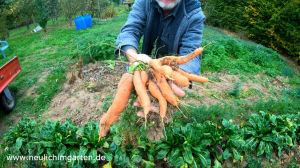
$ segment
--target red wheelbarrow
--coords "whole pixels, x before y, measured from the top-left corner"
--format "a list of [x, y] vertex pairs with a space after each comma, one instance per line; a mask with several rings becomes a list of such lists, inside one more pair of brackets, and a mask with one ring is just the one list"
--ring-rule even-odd
[[15, 106], [16, 102], [14, 95], [9, 91], [8, 87], [7, 87], [9, 83], [13, 81], [13, 80], [21, 71], [21, 67], [17, 56], [16, 56], [5, 64], [0, 68], [0, 105], [3, 110], [8, 113], [8, 112], [12, 111]]

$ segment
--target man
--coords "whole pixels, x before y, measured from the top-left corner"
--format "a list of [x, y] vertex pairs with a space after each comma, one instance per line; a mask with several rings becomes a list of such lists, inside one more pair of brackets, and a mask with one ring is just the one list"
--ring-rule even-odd
[[[180, 55], [185, 55], [193, 51], [197, 48], [201, 46], [203, 28], [203, 24], [205, 17], [201, 9], [201, 3], [197, 0], [135, 0], [132, 11], [131, 11], [125, 24], [122, 28], [117, 40], [118, 48], [120, 48], [124, 51], [127, 58], [131, 64], [137, 60], [147, 63], [152, 59], [147, 55], [150, 55], [156, 42], [157, 57], [174, 54]], [[200, 75], [200, 67], [201, 55], [200, 55], [187, 63], [179, 66], [182, 70]], [[170, 84], [175, 93], [180, 96], [184, 96], [184, 92], [174, 84]], [[139, 43], [142, 36], [144, 36], [141, 54], [138, 53]]]

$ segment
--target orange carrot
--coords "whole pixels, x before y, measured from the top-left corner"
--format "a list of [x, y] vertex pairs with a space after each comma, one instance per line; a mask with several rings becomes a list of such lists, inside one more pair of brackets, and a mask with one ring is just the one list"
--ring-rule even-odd
[[177, 62], [178, 56], [164, 56], [166, 57], [159, 58], [160, 62], [162, 65], [177, 66], [178, 65]]
[[147, 81], [148, 83], [149, 77], [146, 71], [142, 70], [141, 73], [141, 79], [144, 85], [146, 85]]
[[129, 74], [130, 73], [125, 73], [121, 78], [120, 82], [119, 82], [117, 91], [114, 99], [112, 104], [108, 110], [103, 116], [100, 121], [99, 130], [99, 138], [98, 140], [99, 142], [100, 138], [106, 136], [111, 124], [116, 120], [119, 115], [126, 107], [133, 88], [133, 75]]
[[[146, 71], [142, 70], [141, 73], [141, 79], [144, 86], [145, 84], [145, 88], [149, 79], [149, 77]], [[138, 100], [141, 105], [141, 103], [140, 96], [139, 98], [138, 96]]]
[[134, 86], [140, 101], [140, 103], [144, 110], [145, 118], [146, 123], [147, 121], [147, 114], [149, 113], [150, 109], [150, 102], [151, 104], [150, 98], [147, 93], [146, 88], [142, 81], [141, 76], [141, 72], [139, 71], [134, 71], [133, 82]]
[[156, 98], [159, 102], [160, 108], [160, 116], [162, 119], [166, 116], [167, 108], [167, 102], [165, 98], [163, 96], [155, 82], [153, 80], [149, 80], [148, 88], [152, 96]]
[[178, 106], [178, 102], [179, 100], [177, 96], [176, 97], [172, 90], [164, 76], [162, 76], [159, 72], [155, 71], [154, 70], [154, 75], [156, 79], [158, 85], [161, 91], [163, 96], [165, 97], [168, 102], [175, 106]]
[[199, 47], [201, 48], [198, 48], [192, 52], [186, 55], [182, 56], [169, 56], [163, 57], [159, 59], [161, 65], [167, 65], [174, 66], [187, 63], [188, 62], [194, 58], [200, 55], [203, 51], [204, 47]]
[[177, 60], [177, 64], [184, 64], [188, 62], [194, 58], [198, 56], [202, 53], [204, 48], [203, 47], [199, 47], [201, 48], [198, 48], [191, 53], [188, 54], [184, 56], [179, 56]]
[[170, 79], [172, 75], [173, 71], [171, 67], [167, 65], [165, 65], [161, 66], [158, 70], [158, 72], [159, 72], [167, 78]]
[[172, 78], [173, 82], [179, 86], [181, 86], [185, 87], [189, 85], [190, 83], [188, 78], [176, 71], [173, 71], [171, 75], [171, 80]]
[[162, 65], [160, 60], [158, 59], [153, 59], [149, 61], [149, 66], [154, 69], [154, 70], [159, 71]]
[[201, 82], [207, 82], [209, 81], [208, 78], [203, 77], [196, 75], [188, 73], [184, 71], [179, 68], [177, 68], [176, 71], [188, 78], [190, 81]]
[[152, 69], [153, 68], [154, 71], [158, 71], [159, 72], [163, 75], [169, 79], [171, 74], [173, 71], [171, 67], [167, 65], [162, 65], [161, 60], [159, 59], [153, 59], [149, 61], [149, 65]]

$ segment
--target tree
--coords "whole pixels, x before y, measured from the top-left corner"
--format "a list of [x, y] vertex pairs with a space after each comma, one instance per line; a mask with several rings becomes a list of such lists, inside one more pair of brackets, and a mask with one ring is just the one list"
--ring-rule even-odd
[[0, 40], [4, 40], [9, 37], [9, 33], [7, 24], [6, 15], [2, 15], [1, 17], [0, 15]]
[[0, 40], [5, 40], [8, 36], [9, 38], [9, 33], [7, 23], [7, 15], [9, 10], [8, 5], [5, 0], [0, 0], [0, 14], [1, 12], [0, 19]]
[[28, 31], [30, 27], [29, 27], [32, 22], [33, 10], [34, 6], [32, 0], [21, 0], [22, 4], [21, 5], [21, 12], [20, 14], [22, 18], [22, 21], [24, 21], [27, 27], [27, 29]]
[[46, 27], [48, 20], [49, 22], [50, 16], [49, 18], [50, 14], [50, 11], [49, 6], [47, 2], [47, 0], [34, 0], [34, 5], [35, 9], [34, 12], [35, 20], [44, 30], [45, 31], [46, 31]]
[[56, 22], [59, 16], [59, 4], [58, 0], [49, 0], [49, 6], [50, 12], [50, 16], [53, 21], [56, 20]]
[[60, 2], [61, 10], [64, 17], [65, 15], [65, 17], [69, 22], [71, 27], [73, 21], [73, 17], [80, 11], [82, 1], [80, 0], [61, 0]]

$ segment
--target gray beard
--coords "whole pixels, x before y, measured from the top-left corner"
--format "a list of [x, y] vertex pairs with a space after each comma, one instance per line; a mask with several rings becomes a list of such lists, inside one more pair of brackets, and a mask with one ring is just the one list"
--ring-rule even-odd
[[159, 1], [161, 0], [156, 0], [156, 1], [163, 10], [169, 10], [174, 9], [177, 4], [180, 3], [181, 0], [177, 0], [177, 2], [172, 3], [168, 5], [166, 5], [161, 2]]

